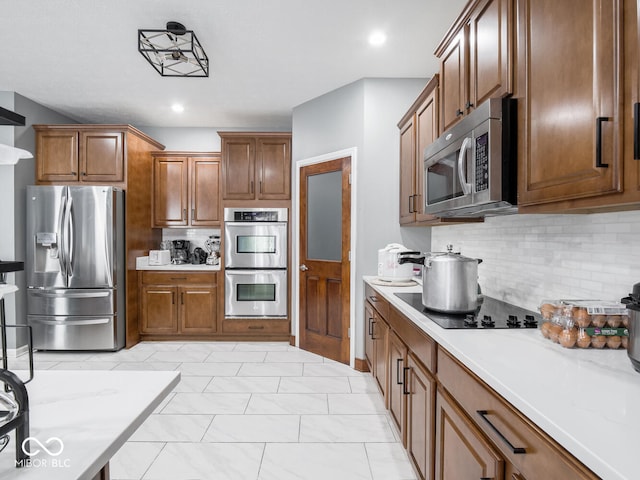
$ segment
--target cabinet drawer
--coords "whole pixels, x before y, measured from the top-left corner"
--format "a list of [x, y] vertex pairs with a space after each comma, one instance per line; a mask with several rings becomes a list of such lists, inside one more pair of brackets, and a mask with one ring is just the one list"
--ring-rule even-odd
[[380, 294], [375, 291], [371, 286], [365, 283], [365, 297], [384, 319], [387, 319], [389, 314], [389, 304], [387, 300]]
[[260, 334], [286, 334], [290, 332], [289, 321], [285, 319], [254, 319], [232, 319], [230, 320], [224, 320], [222, 330], [225, 333], [237, 333]]
[[[444, 349], [439, 348], [437, 354], [438, 378], [444, 388], [452, 395], [472, 421], [492, 442], [498, 449], [521, 473], [524, 478], [552, 480], [581, 479], [597, 480], [596, 476], [549, 436], [532, 423], [468, 370], [454, 359]], [[516, 453], [512, 447], [523, 449], [525, 453]]]
[[196, 273], [183, 271], [169, 272], [155, 272], [143, 271], [142, 276], [142, 284], [167, 285], [213, 285], [217, 284], [217, 272]]
[[427, 369], [431, 373], [436, 372], [436, 356], [437, 346], [436, 342], [417, 327], [408, 319], [393, 307], [390, 307], [390, 312], [387, 320], [389, 324], [408, 348], [413, 352], [415, 356]]

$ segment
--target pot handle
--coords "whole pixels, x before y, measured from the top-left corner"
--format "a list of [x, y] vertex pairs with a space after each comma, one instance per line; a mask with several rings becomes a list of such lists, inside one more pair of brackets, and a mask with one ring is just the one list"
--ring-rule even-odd
[[[399, 256], [398, 261], [399, 264], [411, 263], [419, 265], [424, 265], [425, 257], [423, 256], [415, 257], [411, 257]], [[410, 253], [408, 252], [402, 252], [405, 253]]]
[[481, 259], [477, 259], [479, 265], [480, 264], [484, 261]]

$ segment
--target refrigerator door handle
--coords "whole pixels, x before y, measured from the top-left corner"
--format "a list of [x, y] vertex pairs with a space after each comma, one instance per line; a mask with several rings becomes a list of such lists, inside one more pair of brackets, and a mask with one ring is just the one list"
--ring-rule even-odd
[[62, 274], [67, 278], [67, 270], [66, 249], [65, 245], [66, 241], [65, 222], [65, 216], [67, 199], [66, 195], [63, 194], [58, 217], [58, 235], [59, 239], [58, 252], [58, 257]]
[[111, 293], [107, 291], [93, 292], [75, 292], [68, 290], [49, 291], [45, 290], [33, 289], [29, 289], [30, 294], [34, 296], [44, 297], [51, 298], [95, 298], [108, 297]]
[[103, 318], [91, 319], [75, 320], [63, 321], [53, 320], [37, 319], [39, 318], [30, 317], [29, 321], [33, 323], [39, 323], [47, 325], [71, 326], [82, 325], [88, 325], [107, 324], [112, 320], [109, 318]]
[[73, 276], [74, 246], [74, 226], [72, 216], [72, 197], [69, 195], [67, 202], [65, 218], [66, 227], [68, 235], [66, 248], [67, 258], [67, 266], [68, 276]]

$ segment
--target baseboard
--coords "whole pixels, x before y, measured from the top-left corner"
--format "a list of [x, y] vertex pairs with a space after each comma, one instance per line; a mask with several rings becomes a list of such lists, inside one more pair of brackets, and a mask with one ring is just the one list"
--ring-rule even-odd
[[[17, 358], [28, 353], [29, 350], [28, 345], [24, 345], [16, 349], [7, 349], [7, 358]], [[0, 353], [0, 358], [2, 358], [1, 351]]]
[[365, 359], [355, 358], [355, 361], [354, 366], [355, 370], [362, 372], [369, 372], [369, 369], [367, 363]]

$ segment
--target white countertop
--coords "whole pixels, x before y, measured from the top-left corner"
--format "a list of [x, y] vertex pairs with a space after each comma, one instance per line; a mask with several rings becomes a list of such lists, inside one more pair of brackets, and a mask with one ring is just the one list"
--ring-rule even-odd
[[172, 264], [160, 265], [149, 265], [149, 257], [147, 256], [136, 258], [136, 270], [145, 270], [168, 271], [192, 271], [196, 272], [219, 271], [221, 270], [221, 265], [191, 264], [186, 264], [176, 265]]
[[[625, 350], [566, 349], [544, 338], [538, 330], [445, 330], [426, 318], [392, 293], [397, 292], [420, 292], [422, 287], [385, 287], [370, 285], [394, 306], [526, 416], [594, 472], [605, 480], [632, 480], [640, 477], [636, 456], [640, 441], [640, 374], [634, 370]], [[367, 281], [376, 277], [363, 277]]]
[[[53, 453], [59, 453], [60, 445], [57, 441], [48, 441], [52, 436], [62, 440], [63, 452], [56, 456], [51, 456], [43, 450], [31, 458], [31, 467], [15, 468], [15, 435], [11, 434], [10, 444], [0, 454], [0, 478], [7, 480], [17, 479], [24, 480], [89, 480], [93, 478], [177, 384], [179, 380], [179, 372], [75, 371], [39, 371], [35, 372], [34, 380], [26, 385], [30, 404], [30, 436], [37, 439]], [[41, 448], [32, 441], [31, 451]]]

